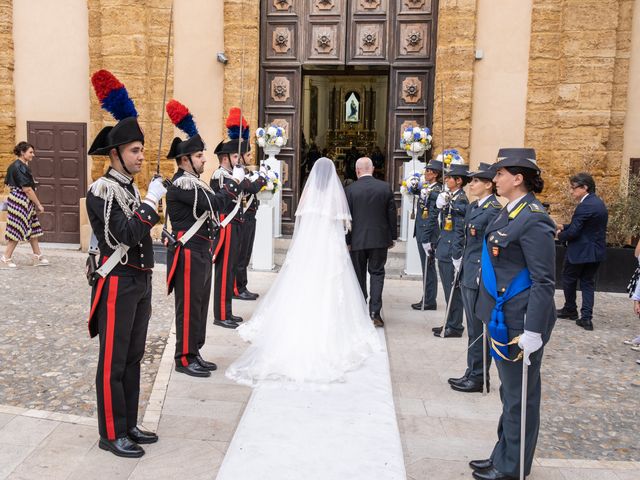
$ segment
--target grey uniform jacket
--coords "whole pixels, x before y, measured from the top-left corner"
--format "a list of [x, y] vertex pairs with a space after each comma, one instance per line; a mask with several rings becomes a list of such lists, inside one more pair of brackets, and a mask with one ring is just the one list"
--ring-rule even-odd
[[479, 285], [481, 257], [483, 241], [485, 232], [488, 226], [495, 218], [503, 207], [494, 195], [490, 195], [479, 208], [477, 200], [468, 205], [465, 217], [464, 246], [464, 252], [461, 275], [461, 285], [466, 288], [477, 289]]
[[[545, 344], [548, 340], [556, 320], [556, 311], [554, 302], [555, 282], [555, 224], [539, 201], [531, 192], [523, 198], [509, 213], [505, 207], [488, 227], [485, 234], [490, 260], [495, 272], [498, 292], [504, 292], [516, 275], [525, 267], [529, 269], [532, 284], [530, 288], [522, 292], [505, 303], [503, 309], [505, 322], [509, 330], [510, 339], [520, 334], [525, 330], [541, 333]], [[476, 306], [476, 315], [485, 323], [489, 323], [495, 302], [485, 288], [482, 279]]]
[[[441, 230], [440, 235], [436, 249], [436, 257], [439, 262], [450, 262], [454, 259], [461, 258], [463, 254], [464, 244], [465, 215], [468, 204], [468, 200], [463, 190], [461, 189], [454, 193], [450, 201], [439, 213], [440, 226]], [[445, 223], [448, 215], [451, 215], [451, 219], [453, 223], [453, 228], [449, 231], [445, 230]]]
[[428, 243], [432, 243], [434, 248], [438, 240], [440, 229], [438, 223], [438, 210], [436, 206], [437, 197], [442, 190], [442, 184], [438, 183], [434, 183], [433, 185], [428, 187], [428, 193], [426, 199], [419, 198], [415, 225], [414, 236], [420, 244]]

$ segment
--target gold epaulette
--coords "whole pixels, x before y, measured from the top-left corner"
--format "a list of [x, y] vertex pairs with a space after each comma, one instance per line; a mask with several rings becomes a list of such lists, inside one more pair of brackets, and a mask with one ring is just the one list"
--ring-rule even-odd
[[511, 220], [515, 219], [528, 204], [529, 203], [526, 202], [522, 203], [509, 214], [509, 219]]

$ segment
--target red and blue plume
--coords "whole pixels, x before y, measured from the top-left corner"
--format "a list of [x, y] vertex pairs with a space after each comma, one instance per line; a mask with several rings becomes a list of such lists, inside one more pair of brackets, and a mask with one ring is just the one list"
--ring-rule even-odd
[[129, 117], [137, 117], [138, 113], [124, 85], [110, 72], [106, 70], [99, 70], [93, 74], [91, 79], [94, 89], [103, 109], [107, 110], [115, 119], [119, 121]]
[[167, 113], [173, 124], [178, 128], [187, 134], [189, 138], [190, 138], [198, 134], [198, 130], [193, 117], [187, 107], [174, 99], [172, 99], [167, 103], [166, 108]]
[[240, 126], [242, 121], [242, 138], [247, 141], [249, 137], [249, 125], [245, 118], [242, 114], [241, 109], [237, 107], [232, 107], [227, 118], [226, 125], [228, 132], [228, 137], [232, 140], [240, 138]]

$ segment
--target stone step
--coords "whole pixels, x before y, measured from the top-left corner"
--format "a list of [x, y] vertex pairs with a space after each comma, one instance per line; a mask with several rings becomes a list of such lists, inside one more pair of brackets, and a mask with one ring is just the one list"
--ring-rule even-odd
[[[396, 278], [419, 279], [419, 276], [411, 275], [406, 275], [404, 271], [405, 267], [406, 242], [401, 241], [397, 241], [393, 249], [389, 250], [387, 260], [385, 267], [385, 273], [387, 277]], [[283, 237], [274, 239], [274, 261], [278, 270], [281, 267], [284, 261], [291, 242], [291, 237]]]

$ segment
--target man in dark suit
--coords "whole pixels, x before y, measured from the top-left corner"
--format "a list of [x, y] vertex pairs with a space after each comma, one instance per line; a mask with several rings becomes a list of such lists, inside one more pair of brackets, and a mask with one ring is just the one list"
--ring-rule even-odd
[[[558, 225], [557, 234], [558, 239], [567, 244], [566, 256], [562, 274], [562, 283], [565, 299], [565, 305], [557, 313], [558, 317], [567, 319], [576, 320], [577, 325], [582, 327], [586, 330], [593, 330], [592, 313], [594, 303], [595, 277], [600, 264], [606, 257], [606, 231], [608, 220], [608, 212], [604, 203], [596, 194], [596, 186], [592, 176], [587, 173], [579, 173], [570, 178], [570, 185], [572, 197], [578, 204], [575, 210], [570, 224]], [[576, 289], [579, 280], [582, 291], [582, 303], [580, 319], [578, 316], [576, 300]]]
[[355, 167], [358, 180], [346, 188], [346, 195], [352, 218], [352, 228], [346, 239], [350, 249], [350, 253], [356, 274], [365, 298], [368, 298], [366, 284], [366, 274], [368, 269], [370, 277], [370, 296], [369, 307], [370, 315], [375, 326], [382, 327], [383, 323], [380, 313], [382, 306], [382, 293], [384, 281], [387, 250], [392, 248], [397, 237], [397, 211], [392, 190], [389, 184], [373, 177], [374, 167], [371, 159], [364, 157], [357, 160]]

